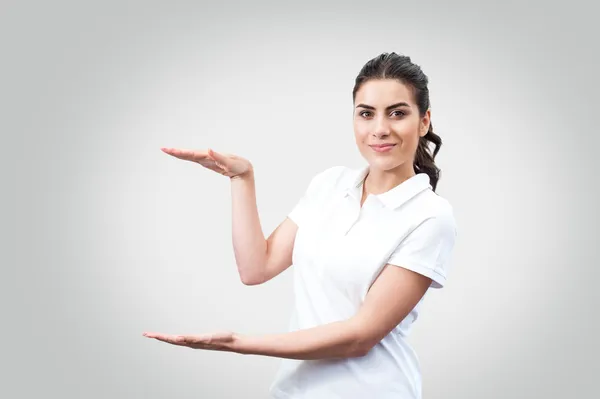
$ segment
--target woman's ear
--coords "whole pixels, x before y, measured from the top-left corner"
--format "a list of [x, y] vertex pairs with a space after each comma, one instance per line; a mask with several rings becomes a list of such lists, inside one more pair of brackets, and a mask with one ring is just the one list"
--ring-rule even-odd
[[419, 135], [420, 137], [424, 137], [427, 133], [430, 125], [431, 111], [429, 108], [421, 119], [419, 131]]

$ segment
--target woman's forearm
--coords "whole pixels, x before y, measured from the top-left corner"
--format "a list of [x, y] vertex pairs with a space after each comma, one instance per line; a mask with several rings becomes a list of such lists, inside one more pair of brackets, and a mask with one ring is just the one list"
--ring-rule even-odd
[[306, 360], [343, 358], [363, 356], [368, 349], [366, 343], [361, 340], [356, 327], [349, 321], [339, 321], [307, 329], [287, 333], [253, 336], [236, 334], [230, 350], [237, 353]]
[[231, 178], [232, 212], [232, 234], [234, 253], [239, 274], [242, 281], [246, 284], [253, 284], [261, 279], [266, 262], [267, 252], [267, 243], [260, 222], [257, 207], [254, 174], [252, 169], [242, 176]]

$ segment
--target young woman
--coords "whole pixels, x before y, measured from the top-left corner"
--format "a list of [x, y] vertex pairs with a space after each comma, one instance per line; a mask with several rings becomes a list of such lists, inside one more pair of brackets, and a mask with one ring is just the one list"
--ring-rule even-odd
[[196, 162], [231, 179], [234, 251], [240, 277], [245, 285], [263, 284], [293, 265], [295, 305], [289, 333], [255, 336], [227, 332], [199, 335], [171, 335], [148, 333], [143, 335], [169, 343], [199, 349], [220, 350], [282, 358], [280, 369], [271, 387], [273, 398], [348, 399], [421, 398], [421, 379], [418, 358], [406, 339], [427, 290], [444, 286], [449, 270], [449, 262], [456, 235], [456, 227], [451, 204], [435, 193], [440, 171], [433, 161], [442, 142], [432, 129], [427, 77], [409, 57], [386, 52], [365, 63], [356, 80], [353, 92], [355, 141], [367, 165], [359, 170], [337, 165], [314, 175], [304, 195], [282, 223], [265, 240], [257, 211], [252, 163], [242, 157], [214, 152], [163, 148], [164, 152], [181, 159]]

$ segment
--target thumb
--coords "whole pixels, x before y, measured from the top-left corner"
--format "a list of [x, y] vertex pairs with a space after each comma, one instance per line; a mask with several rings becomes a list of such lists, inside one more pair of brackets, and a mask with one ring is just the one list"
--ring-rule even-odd
[[209, 148], [208, 151], [208, 155], [219, 164], [225, 166], [228, 164], [228, 158], [222, 154], [218, 153], [213, 150]]

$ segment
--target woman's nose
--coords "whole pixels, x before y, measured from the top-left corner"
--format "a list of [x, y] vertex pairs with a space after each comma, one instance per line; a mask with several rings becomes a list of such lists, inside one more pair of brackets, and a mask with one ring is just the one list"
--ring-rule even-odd
[[374, 136], [379, 137], [386, 136], [390, 134], [390, 126], [388, 121], [384, 118], [378, 118], [375, 123], [373, 134]]

